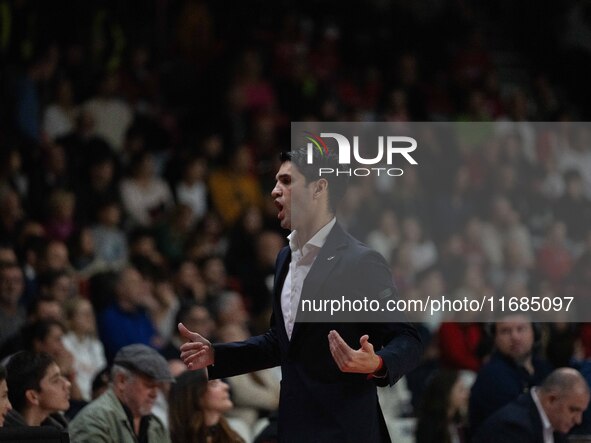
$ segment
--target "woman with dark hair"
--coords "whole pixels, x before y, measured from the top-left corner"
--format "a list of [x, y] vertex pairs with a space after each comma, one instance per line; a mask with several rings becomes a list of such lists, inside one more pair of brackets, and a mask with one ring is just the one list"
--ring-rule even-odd
[[8, 397], [8, 390], [7, 386], [6, 377], [7, 376], [6, 371], [4, 367], [0, 365], [0, 427], [4, 426], [4, 420], [6, 415], [12, 408], [11, 404]]
[[436, 372], [427, 385], [419, 408], [416, 432], [416, 443], [462, 443], [466, 441], [464, 433], [465, 418], [467, 409], [469, 389], [459, 371], [455, 370], [444, 369]]
[[233, 407], [229, 394], [229, 386], [221, 380], [208, 381], [206, 371], [203, 369], [194, 371], [188, 371], [181, 374], [171, 386], [169, 401], [169, 424], [172, 443], [244, 443], [244, 441], [236, 432], [231, 429], [223, 415]]

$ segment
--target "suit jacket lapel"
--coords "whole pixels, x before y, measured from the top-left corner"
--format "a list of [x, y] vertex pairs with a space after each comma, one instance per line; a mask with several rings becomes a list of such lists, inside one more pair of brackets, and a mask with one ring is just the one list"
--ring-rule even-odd
[[[313, 299], [318, 296], [318, 292], [334, 268], [339, 262], [342, 254], [347, 244], [347, 236], [337, 222], [330, 232], [323, 247], [321, 249], [304, 281], [297, 311], [299, 314], [302, 298]], [[293, 342], [294, 338], [301, 327], [302, 323], [298, 322], [296, 317], [296, 321], [293, 328], [291, 342]]]

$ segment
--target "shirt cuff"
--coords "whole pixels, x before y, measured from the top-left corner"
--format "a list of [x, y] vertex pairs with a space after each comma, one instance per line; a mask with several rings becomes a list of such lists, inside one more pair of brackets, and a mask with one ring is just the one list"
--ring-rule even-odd
[[376, 378], [382, 379], [387, 377], [387, 368], [384, 364], [384, 362], [382, 357], [378, 355], [378, 357], [380, 360], [378, 367], [374, 372], [367, 375], [367, 379], [370, 380]]

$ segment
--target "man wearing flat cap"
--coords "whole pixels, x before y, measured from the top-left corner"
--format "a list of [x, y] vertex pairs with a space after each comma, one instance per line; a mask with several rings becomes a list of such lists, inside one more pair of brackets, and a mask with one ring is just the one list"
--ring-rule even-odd
[[121, 348], [116, 355], [111, 372], [112, 380], [110, 388], [102, 395], [88, 405], [74, 418], [69, 427], [71, 443], [97, 442], [106, 443], [169, 443], [170, 439], [162, 422], [151, 413], [157, 396], [157, 392], [163, 383], [173, 381], [166, 360], [150, 347], [142, 344], [133, 344]]

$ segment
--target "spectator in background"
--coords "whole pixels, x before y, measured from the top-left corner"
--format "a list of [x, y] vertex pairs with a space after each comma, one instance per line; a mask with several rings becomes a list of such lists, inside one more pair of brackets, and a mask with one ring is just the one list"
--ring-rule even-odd
[[401, 239], [401, 235], [397, 217], [395, 211], [391, 209], [385, 209], [380, 215], [378, 221], [378, 226], [368, 234], [367, 241], [368, 246], [380, 253], [388, 262], [392, 256], [392, 254], [398, 245]]
[[6, 417], [5, 427], [43, 426], [51, 426], [60, 429], [65, 429], [67, 425], [60, 412], [64, 412], [70, 407], [70, 382], [62, 375], [59, 367], [50, 355], [43, 353], [38, 353], [27, 351], [23, 351], [12, 356], [6, 367], [7, 377], [8, 396], [13, 408]]
[[92, 98], [83, 105], [83, 109], [91, 116], [95, 123], [95, 134], [105, 139], [116, 152], [120, 152], [123, 146], [124, 137], [127, 130], [133, 119], [133, 114], [129, 105], [124, 101], [118, 98], [119, 88], [119, 82], [118, 75], [114, 72], [106, 72], [103, 76], [99, 86], [98, 95]]
[[190, 207], [192, 211], [192, 216], [194, 221], [202, 219], [208, 208], [208, 201], [207, 203], [208, 192], [206, 180], [207, 168], [207, 163], [202, 157], [192, 157], [184, 166], [182, 178], [176, 185], [176, 195], [178, 202], [186, 205]]
[[77, 189], [77, 219], [83, 223], [92, 223], [96, 221], [99, 214], [99, 210], [108, 202], [115, 202], [119, 203], [120, 199], [119, 192], [119, 186], [117, 174], [117, 162], [115, 156], [108, 145], [102, 139], [92, 139], [87, 142], [83, 142], [83, 146], [71, 149], [79, 149], [83, 152], [89, 151], [87, 155], [88, 159], [81, 168], [80, 186]]
[[579, 372], [571, 368], [560, 368], [550, 374], [542, 384], [533, 388], [528, 393], [524, 393], [491, 416], [483, 424], [471, 442], [478, 443], [498, 442], [509, 443], [567, 442], [566, 434], [576, 425], [581, 423], [583, 413], [589, 404], [589, 386]]
[[480, 355], [480, 346], [484, 335], [481, 323], [465, 323], [449, 322], [441, 324], [438, 335], [439, 339], [441, 362], [445, 367], [458, 370], [463, 369], [474, 371], [478, 371], [481, 365], [482, 359], [482, 355]]
[[[432, 266], [417, 274], [416, 278], [414, 291], [416, 291], [418, 297], [424, 300], [431, 298], [446, 296], [447, 292], [446, 283], [441, 271], [437, 266]], [[434, 334], [440, 327], [444, 313], [434, 313], [423, 319], [423, 327], [427, 329], [426, 331], [429, 335]], [[411, 294], [406, 295], [410, 300]]]
[[558, 221], [552, 224], [547, 231], [546, 239], [538, 251], [536, 259], [537, 265], [537, 269], [543, 278], [548, 280], [554, 288], [558, 288], [563, 281], [569, 276], [574, 264], [574, 259], [571, 252], [567, 246], [567, 237], [566, 226], [564, 222]]
[[256, 238], [262, 232], [263, 226], [263, 217], [261, 208], [254, 206], [249, 206], [239, 216], [235, 224], [228, 234], [229, 242], [227, 251], [224, 260], [226, 266], [229, 274], [234, 276], [247, 274], [251, 272], [254, 265], [256, 249]]
[[62, 323], [53, 319], [46, 319], [36, 321], [26, 325], [22, 331], [23, 341], [23, 345], [22, 349], [33, 352], [44, 352], [50, 355], [59, 367], [62, 375], [67, 378], [71, 385], [70, 394], [73, 400], [81, 400], [82, 396], [77, 381], [77, 373], [75, 367], [75, 360], [73, 354], [65, 348], [63, 341], [63, 337], [66, 331]]
[[25, 246], [25, 262], [24, 269], [26, 286], [24, 304], [28, 307], [41, 293], [41, 276], [45, 274], [46, 276], [58, 272], [70, 271], [72, 267], [69, 260], [69, 252], [65, 243], [58, 240], [48, 240], [37, 235], [30, 236]]
[[485, 267], [483, 265], [475, 263], [463, 263], [461, 280], [454, 293], [454, 299], [461, 300], [465, 298], [469, 300], [479, 300], [483, 297], [493, 296], [495, 293], [490, 287], [485, 279], [484, 272]]
[[15, 238], [19, 235], [23, 227], [25, 220], [25, 213], [22, 206], [21, 198], [17, 192], [9, 188], [0, 189], [0, 242], [13, 242]]
[[583, 194], [586, 195], [587, 199], [591, 199], [591, 151], [589, 143], [591, 134], [586, 125], [574, 125], [569, 128], [570, 130], [566, 140], [560, 140], [556, 147], [558, 148], [555, 153], [559, 169], [563, 173], [565, 173], [565, 181], [568, 181], [568, 176], [575, 172], [582, 181], [581, 186], [583, 189]]
[[91, 228], [84, 227], [74, 233], [69, 242], [69, 250], [73, 267], [80, 282], [85, 282], [90, 277], [100, 272], [106, 271], [111, 268], [108, 263], [96, 255], [96, 245], [93, 237]]
[[74, 129], [78, 112], [75, 102], [71, 83], [69, 79], [65, 78], [60, 78], [57, 83], [54, 90], [54, 97], [53, 102], [48, 105], [43, 114], [42, 127], [43, 133], [48, 139], [53, 141], [60, 137], [68, 134]]
[[118, 203], [114, 200], [111, 200], [102, 202], [98, 207], [98, 223], [92, 227], [92, 235], [95, 244], [97, 257], [108, 263], [111, 267], [116, 269], [122, 266], [128, 260], [128, 252], [127, 239], [122, 229], [120, 229], [121, 213], [121, 209]]
[[226, 168], [215, 170], [211, 173], [209, 179], [209, 186], [214, 209], [220, 214], [226, 227], [232, 227], [240, 215], [251, 205], [262, 209], [263, 203], [263, 196], [259, 181], [254, 174], [254, 160], [251, 152], [245, 144], [237, 148], [229, 158]]
[[133, 443], [137, 442], [154, 443], [170, 443], [170, 438], [163, 424], [152, 412], [157, 396], [158, 390], [162, 388], [164, 383], [174, 381], [165, 360], [154, 350], [144, 345], [136, 344], [122, 347], [115, 357], [111, 373], [111, 384], [109, 389], [79, 412], [69, 425], [71, 441], [78, 442]]
[[186, 252], [186, 257], [191, 260], [198, 262], [212, 255], [223, 255], [227, 251], [228, 241], [225, 235], [221, 217], [217, 213], [209, 211], [197, 226], [197, 230], [194, 237], [188, 241]]
[[233, 406], [229, 393], [229, 386], [221, 380], [214, 380], [208, 381], [206, 369], [192, 371], [186, 371], [179, 376], [171, 387], [169, 399], [169, 412], [170, 432], [172, 441], [176, 443], [208, 442], [243, 443], [244, 441], [228, 424], [223, 414], [231, 410]]
[[562, 220], [565, 222], [569, 238], [576, 242], [580, 242], [584, 239], [588, 229], [591, 224], [591, 201], [584, 196], [583, 180], [579, 171], [572, 169], [567, 171], [564, 175], [566, 186], [566, 192], [559, 200], [555, 202], [554, 211], [555, 219]]
[[249, 316], [244, 304], [243, 298], [239, 293], [232, 291], [226, 291], [216, 296], [215, 300], [212, 300], [213, 308], [213, 313], [218, 327], [221, 327], [229, 325], [235, 325], [247, 329], [249, 322]]
[[94, 378], [107, 364], [102, 343], [96, 338], [96, 321], [92, 306], [88, 300], [77, 297], [67, 301], [65, 305], [65, 314], [68, 327], [68, 332], [61, 338], [65, 349], [71, 353], [74, 359], [74, 369], [76, 372], [76, 379], [83, 400], [87, 401], [91, 401], [91, 386]]
[[30, 325], [41, 320], [51, 320], [59, 322], [64, 321], [64, 315], [61, 303], [54, 299], [45, 297], [38, 297], [28, 306], [27, 310], [26, 321], [20, 329], [6, 339], [0, 350], [0, 358], [4, 358], [21, 350], [24, 348], [24, 333]]
[[11, 189], [16, 191], [22, 201], [26, 201], [28, 194], [29, 182], [26, 173], [23, 169], [23, 157], [20, 149], [14, 146], [7, 146], [0, 154], [0, 189]]
[[137, 343], [153, 346], [159, 345], [155, 328], [145, 309], [146, 298], [150, 297], [149, 288], [141, 274], [134, 268], [129, 266], [120, 270], [115, 287], [115, 298], [114, 302], [98, 314], [98, 323], [99, 335], [104, 346], [107, 360], [111, 362], [118, 350], [127, 345]]
[[503, 257], [504, 235], [507, 228], [513, 216], [513, 209], [508, 199], [504, 197], [495, 197], [490, 204], [490, 208], [491, 214], [487, 221], [484, 221], [480, 230], [481, 240], [480, 244], [484, 251], [486, 258], [488, 264], [494, 268], [500, 268], [503, 264]]
[[175, 264], [181, 262], [185, 250], [185, 246], [192, 233], [193, 227], [193, 220], [192, 211], [190, 207], [184, 204], [178, 204], [172, 210], [167, 218], [162, 223], [158, 225], [155, 235], [159, 251], [161, 251], [163, 256], [171, 263]]
[[424, 231], [417, 217], [407, 217], [403, 220], [402, 227], [402, 243], [410, 249], [411, 258], [415, 272], [419, 272], [436, 263], [437, 258], [437, 250], [433, 241], [424, 235]]
[[469, 392], [469, 387], [461, 372], [455, 370], [443, 369], [432, 375], [423, 393], [417, 416], [416, 443], [451, 443], [467, 441], [465, 433]]
[[24, 281], [22, 271], [16, 262], [10, 263], [0, 262], [0, 348], [8, 338], [15, 334], [25, 322], [25, 311], [23, 307], [20, 303], [24, 290]]
[[4, 367], [0, 365], [0, 427], [4, 426], [5, 419], [7, 414], [12, 408], [8, 395], [8, 391], [6, 379], [6, 371]]
[[158, 332], [159, 337], [165, 342], [169, 339], [174, 328], [179, 323], [175, 319], [180, 308], [180, 302], [167, 273], [162, 271], [153, 274], [152, 291], [154, 303], [150, 304], [150, 316]]
[[69, 162], [69, 158], [63, 146], [59, 144], [52, 143], [42, 151], [43, 156], [39, 159], [39, 163], [35, 164], [33, 168], [36, 172], [29, 171], [30, 188], [29, 199], [27, 208], [30, 216], [43, 220], [47, 217], [48, 203], [47, 196], [57, 189], [71, 189], [75, 186], [72, 177], [72, 168]]
[[131, 226], [152, 227], [157, 222], [162, 220], [172, 205], [173, 198], [168, 184], [156, 175], [153, 156], [149, 153], [144, 151], [137, 154], [133, 157], [130, 167], [130, 176], [122, 181], [120, 189], [123, 206], [129, 218]]
[[49, 212], [45, 226], [45, 231], [48, 238], [67, 242], [70, 237], [76, 229], [76, 225], [74, 221], [74, 212], [76, 203], [76, 199], [74, 193], [61, 189], [57, 189], [50, 194], [48, 204], [49, 208]]
[[41, 272], [64, 271], [71, 269], [71, 265], [69, 259], [69, 252], [67, 246], [62, 240], [50, 240], [45, 243], [41, 251], [41, 255], [39, 261], [38, 268], [36, 269], [37, 273]]
[[458, 227], [464, 224], [475, 209], [473, 189], [471, 189], [469, 170], [466, 164], [462, 164], [456, 169], [447, 190], [446, 188], [440, 197], [435, 200], [434, 209], [434, 216], [438, 223], [433, 223], [433, 230], [437, 239], [445, 238], [456, 231]]
[[56, 300], [62, 304], [68, 299], [71, 298], [75, 291], [73, 283], [73, 279], [65, 270], [59, 270], [55, 271], [48, 271], [39, 275], [38, 281], [40, 288], [40, 296]]
[[529, 319], [520, 314], [516, 314], [505, 318], [492, 325], [492, 333], [494, 341], [494, 351], [489, 361], [483, 365], [478, 374], [471, 391], [469, 411], [471, 431], [476, 433], [483, 421], [496, 411], [513, 400], [533, 386], [540, 383], [552, 370], [547, 362], [534, 354], [535, 337], [534, 326]]
[[180, 335], [177, 325], [181, 322], [186, 325], [188, 324], [192, 325], [191, 330], [197, 331], [200, 334], [209, 334], [209, 336], [213, 336], [215, 332], [215, 323], [210, 314], [207, 308], [192, 301], [184, 303], [177, 312], [174, 325], [172, 325], [171, 336], [167, 344], [162, 348], [161, 353], [167, 360], [178, 360], [180, 353], [180, 347], [184, 342]]
[[191, 260], [184, 260], [179, 266], [174, 278], [175, 291], [178, 295], [181, 301], [190, 302], [204, 303], [206, 298], [206, 286], [196, 264]]
[[204, 258], [199, 264], [200, 272], [206, 285], [208, 303], [215, 303], [218, 297], [225, 292], [229, 290], [229, 280], [226, 268], [221, 257], [213, 255]]
[[55, 320], [62, 323], [65, 319], [65, 317], [62, 304], [56, 299], [44, 296], [39, 296], [28, 306], [27, 313], [27, 323], [31, 323], [40, 320]]

